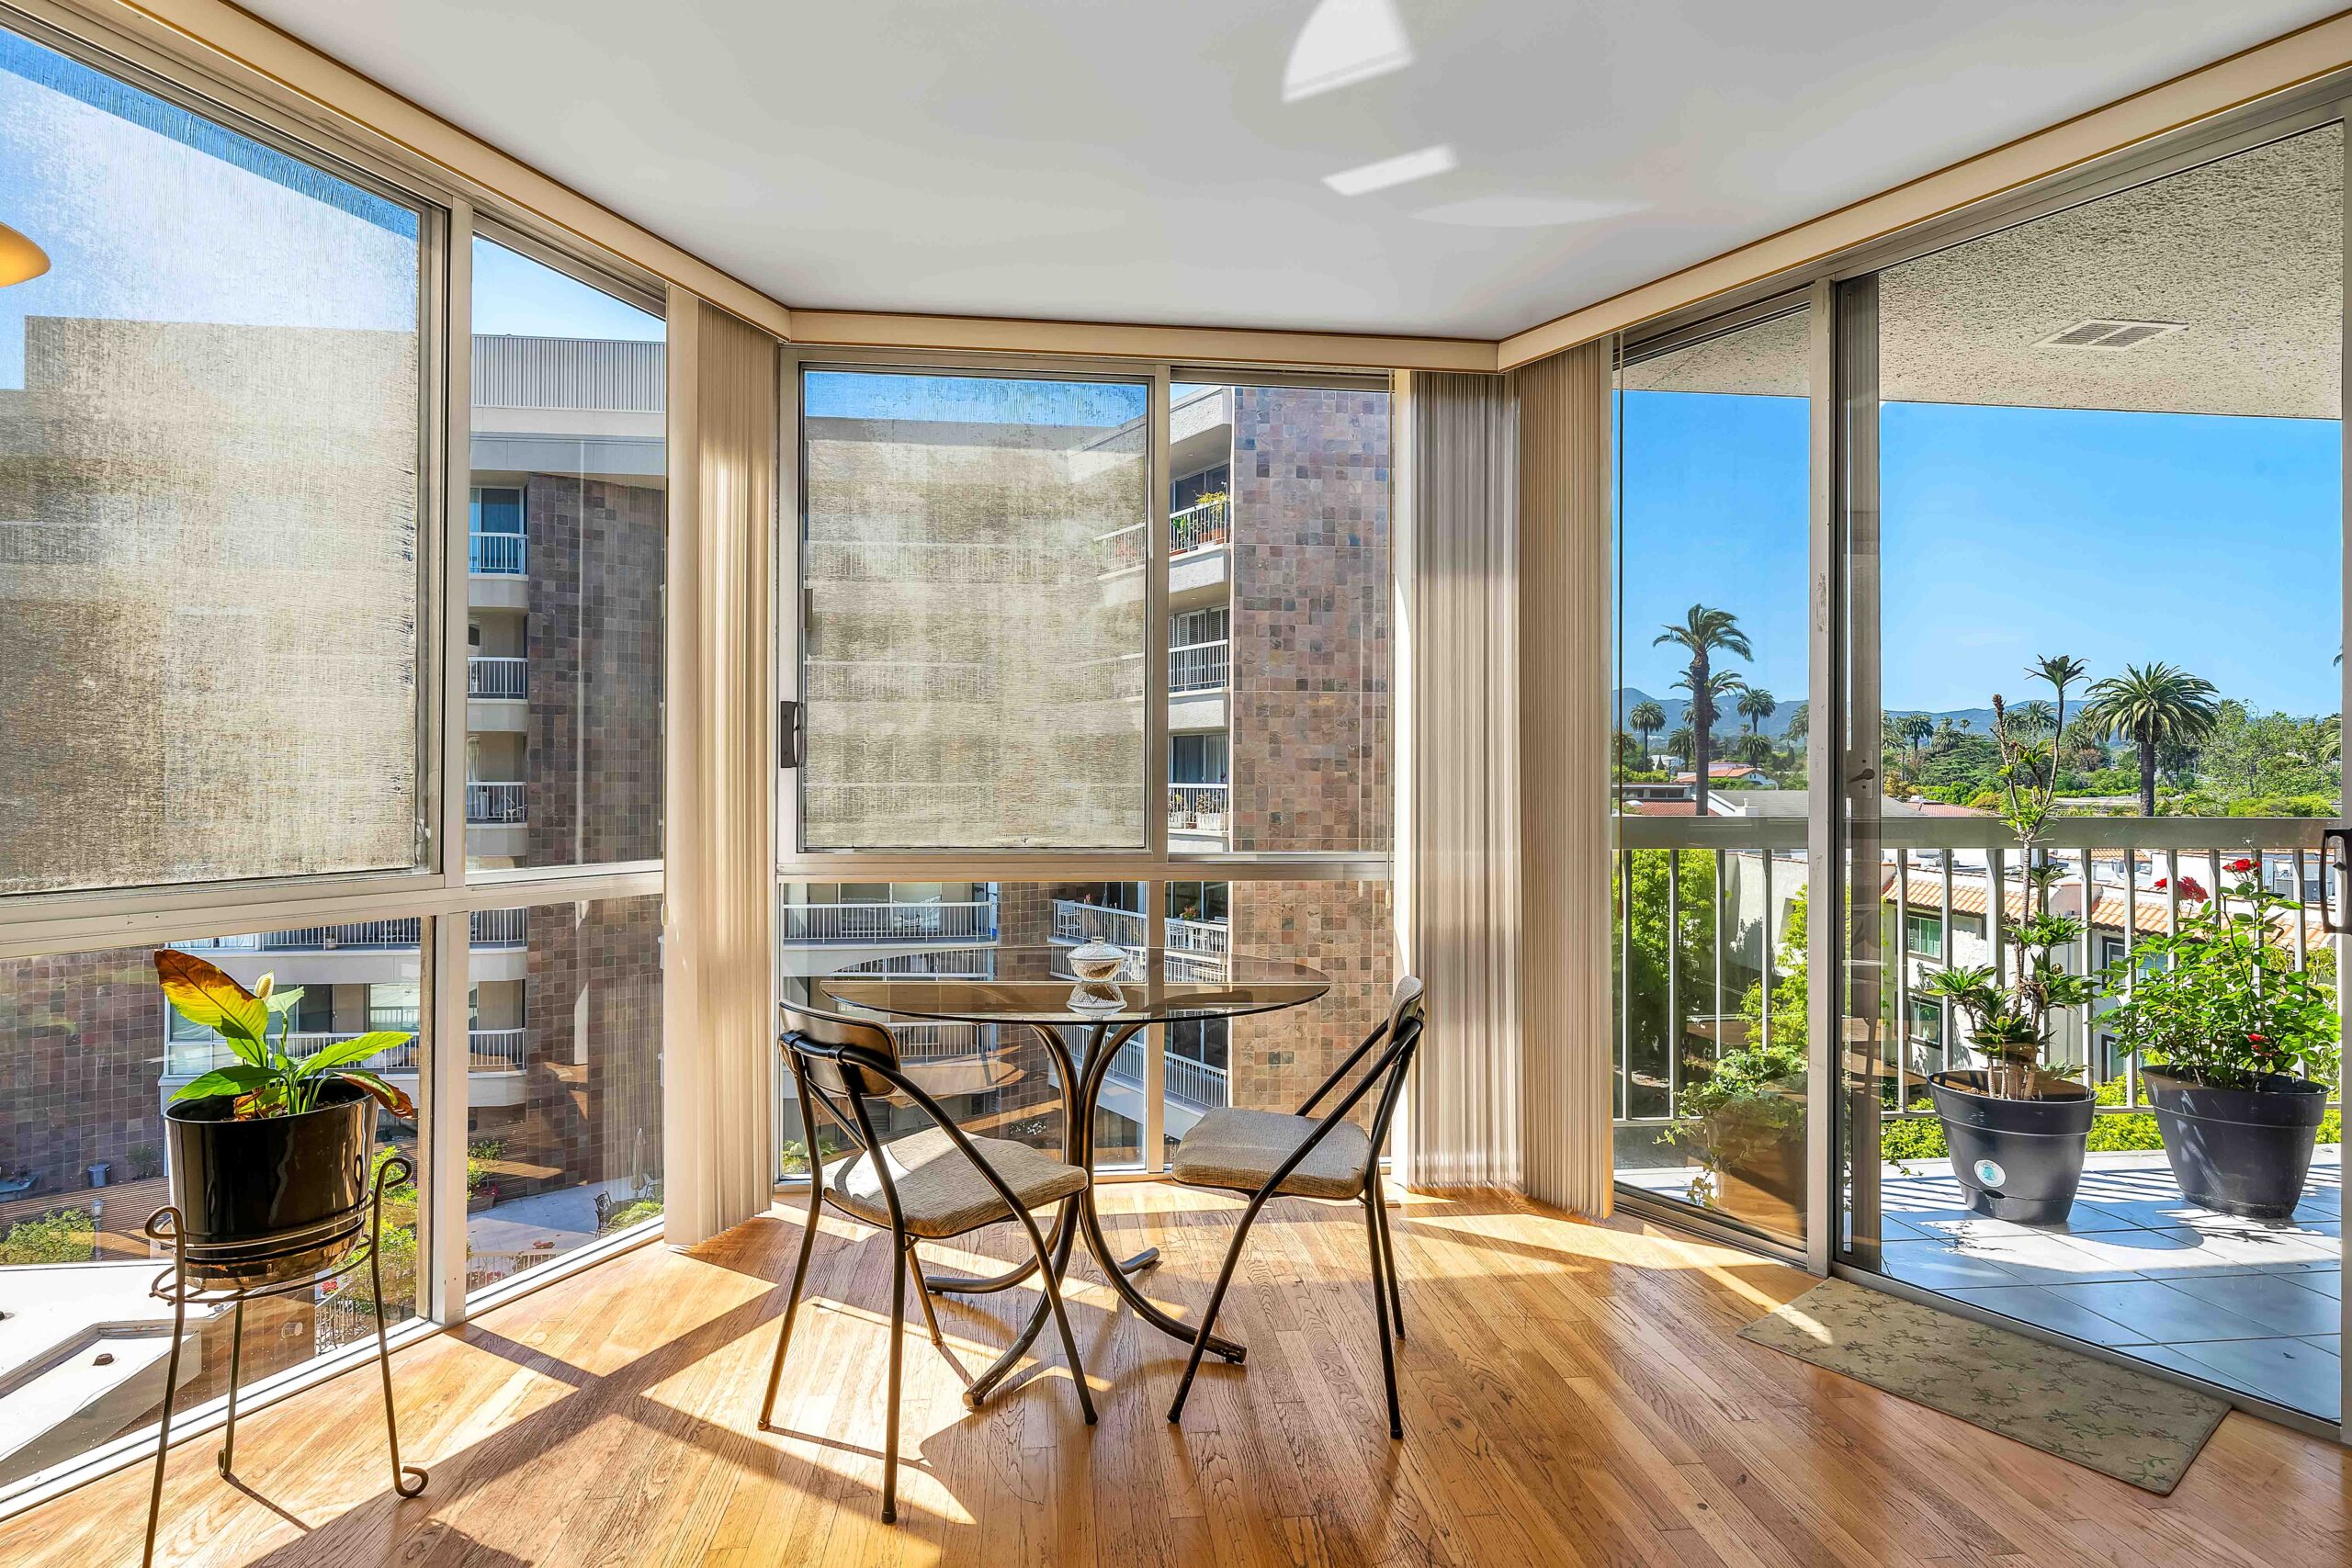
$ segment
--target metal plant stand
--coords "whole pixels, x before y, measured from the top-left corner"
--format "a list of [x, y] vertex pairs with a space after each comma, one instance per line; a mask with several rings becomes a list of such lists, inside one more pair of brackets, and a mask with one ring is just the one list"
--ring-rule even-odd
[[223, 1443], [215, 1463], [224, 1479], [232, 1474], [237, 1395], [242, 1366], [242, 1336], [246, 1302], [311, 1289], [328, 1278], [352, 1271], [364, 1259], [369, 1270], [393, 1488], [401, 1498], [419, 1495], [429, 1480], [424, 1469], [401, 1463], [390, 1376], [380, 1264], [382, 1208], [386, 1187], [393, 1180], [407, 1181], [414, 1176], [413, 1162], [396, 1153], [386, 1158], [375, 1172], [368, 1202], [367, 1236], [329, 1266], [292, 1279], [243, 1287], [214, 1286], [189, 1276], [191, 1263], [200, 1269], [207, 1259], [190, 1258], [189, 1249], [177, 1241], [182, 1218], [176, 1207], [162, 1207], [148, 1218], [144, 1229], [152, 1240], [174, 1243], [174, 1262], [151, 1287], [151, 1295], [174, 1304], [174, 1318], [142, 1557], [142, 1568], [152, 1568], [187, 1306], [232, 1306], [232, 1339]]

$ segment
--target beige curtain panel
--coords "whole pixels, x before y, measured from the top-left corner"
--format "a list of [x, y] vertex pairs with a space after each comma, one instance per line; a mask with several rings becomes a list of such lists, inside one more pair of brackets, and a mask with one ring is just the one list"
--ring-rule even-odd
[[775, 339], [681, 289], [672, 288], [669, 324], [670, 520], [665, 761], [671, 782], [665, 831], [666, 874], [664, 1022], [665, 1239], [676, 1247], [695, 1244], [767, 1209], [775, 1163], [770, 1134], [776, 1031], [772, 987], [775, 891], [768, 716], [773, 709], [775, 651], [770, 588], [775, 506], [778, 348]]

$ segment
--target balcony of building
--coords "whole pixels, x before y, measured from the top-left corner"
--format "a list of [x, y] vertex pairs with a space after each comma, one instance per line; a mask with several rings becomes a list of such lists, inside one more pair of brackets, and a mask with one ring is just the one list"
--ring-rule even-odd
[[529, 718], [527, 703], [529, 661], [526, 657], [472, 655], [468, 659], [467, 720], [469, 733], [521, 732], [527, 728]]
[[1187, 783], [1170, 784], [1168, 789], [1168, 829], [1171, 847], [1198, 851], [1223, 847], [1227, 840], [1230, 786], [1228, 783]]

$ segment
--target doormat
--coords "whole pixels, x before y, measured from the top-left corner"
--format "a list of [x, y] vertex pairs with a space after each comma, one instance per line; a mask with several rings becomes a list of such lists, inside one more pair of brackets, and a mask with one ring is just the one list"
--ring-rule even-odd
[[2160, 1495], [2170, 1494], [2231, 1406], [2221, 1398], [1884, 1292], [1833, 1278], [1742, 1329], [1740, 1337]]

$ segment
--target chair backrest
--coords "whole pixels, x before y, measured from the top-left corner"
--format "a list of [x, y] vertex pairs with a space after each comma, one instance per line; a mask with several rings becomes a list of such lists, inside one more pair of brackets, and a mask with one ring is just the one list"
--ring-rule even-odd
[[796, 1059], [814, 1087], [831, 1094], [890, 1096], [898, 1090], [876, 1074], [842, 1064], [831, 1057], [795, 1049], [796, 1038], [830, 1045], [851, 1045], [880, 1055], [895, 1068], [901, 1066], [896, 1042], [888, 1030], [876, 1024], [808, 1012], [786, 1004], [782, 1008], [786, 1047], [794, 1051]]
[[1375, 1158], [1385, 1139], [1404, 1082], [1408, 1076], [1425, 1024], [1425, 984], [1419, 977], [1408, 974], [1399, 978], [1392, 991], [1391, 1008], [1383, 1040], [1384, 1055], [1394, 1050], [1387, 1082], [1382, 1086], [1369, 1131]]

